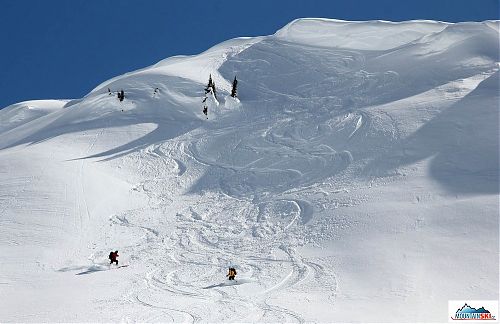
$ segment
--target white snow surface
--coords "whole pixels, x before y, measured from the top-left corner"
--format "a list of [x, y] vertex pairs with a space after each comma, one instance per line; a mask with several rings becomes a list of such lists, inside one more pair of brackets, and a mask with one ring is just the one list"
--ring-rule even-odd
[[2, 119], [0, 119], [0, 133], [3, 133], [18, 126], [29, 122], [40, 117], [63, 108], [68, 101], [69, 100], [32, 100], [11, 105], [2, 109]]
[[[498, 21], [455, 23], [415, 21], [397, 23], [381, 21], [353, 22], [323, 19], [299, 19], [270, 36], [229, 40], [195, 56], [169, 58], [147, 68], [106, 81], [83, 98], [70, 101], [38, 101], [18, 104], [0, 110], [0, 322], [447, 322], [449, 300], [499, 300], [498, 232], [499, 50]], [[219, 110], [206, 120], [202, 112], [203, 89], [211, 73], [218, 89]], [[234, 75], [238, 78], [239, 103], [226, 103]], [[121, 268], [108, 265], [107, 255], [118, 249]], [[225, 277], [229, 265], [237, 268], [237, 282], [228, 282]], [[106, 89], [126, 92], [123, 103]]]

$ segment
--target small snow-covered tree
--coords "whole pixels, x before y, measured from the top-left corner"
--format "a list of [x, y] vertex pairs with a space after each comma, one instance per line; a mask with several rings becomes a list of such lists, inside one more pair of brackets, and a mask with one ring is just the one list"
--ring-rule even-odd
[[124, 90], [121, 90], [121, 91], [117, 93], [117, 96], [120, 102], [122, 102], [124, 99]]
[[238, 82], [235, 75], [232, 85], [231, 96], [231, 97], [236, 98], [237, 96], [237, 84]]
[[215, 83], [212, 79], [211, 74], [209, 76], [209, 80], [207, 86], [205, 88], [205, 92], [206, 96], [211, 90], [216, 99], [217, 97], [215, 85]]
[[208, 94], [209, 93], [211, 88], [213, 87], [213, 83], [212, 78], [210, 73], [208, 83], [204, 90], [205, 90], [205, 94]]
[[214, 108], [215, 108], [219, 106], [219, 102], [217, 100], [215, 90], [215, 83], [212, 79], [210, 74], [208, 83], [204, 90], [205, 90], [205, 95], [202, 101], [203, 105], [203, 113], [207, 118], [208, 119], [208, 110], [209, 108], [212, 112]]
[[236, 109], [240, 107], [241, 105], [239, 98], [238, 100], [237, 91], [237, 86], [238, 82], [235, 75], [232, 85], [231, 93], [227, 96], [226, 95], [225, 100], [224, 107], [228, 109]]

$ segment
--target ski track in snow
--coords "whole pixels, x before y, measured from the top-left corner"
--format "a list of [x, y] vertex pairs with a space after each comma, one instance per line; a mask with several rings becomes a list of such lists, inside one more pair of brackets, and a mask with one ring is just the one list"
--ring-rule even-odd
[[[82, 241], [86, 239], [86, 233], [88, 230], [88, 225], [91, 220], [91, 216], [86, 196], [85, 184], [84, 183], [85, 164], [88, 163], [85, 159], [81, 159], [79, 168], [78, 177], [78, 181], [81, 192], [79, 196], [80, 202], [80, 206], [78, 209], [79, 220], [80, 246], [84, 246], [86, 244]], [[93, 139], [86, 150], [82, 156], [88, 156], [92, 151], [99, 137], [105, 132], [105, 128], [103, 128], [98, 132], [97, 132]], [[85, 217], [82, 216], [82, 209], [85, 214]]]

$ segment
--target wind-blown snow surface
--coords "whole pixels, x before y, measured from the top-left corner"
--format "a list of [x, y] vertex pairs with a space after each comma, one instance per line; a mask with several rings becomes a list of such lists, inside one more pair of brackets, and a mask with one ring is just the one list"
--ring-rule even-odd
[[[447, 300], [498, 299], [498, 128], [499, 60], [498, 21], [453, 24], [432, 21], [390, 22], [350, 22], [321, 19], [295, 20], [272, 36], [229, 40], [197, 56], [169, 58], [153, 66], [106, 81], [82, 99], [58, 103], [42, 101], [16, 105], [0, 110], [0, 321], [155, 321], [174, 322], [209, 321], [328, 321], [447, 321]], [[210, 106], [208, 121], [201, 112], [203, 88], [210, 72], [218, 88], [220, 106]], [[239, 81], [240, 104], [223, 102], [235, 74]], [[119, 249], [121, 268], [107, 266], [109, 251]], [[237, 282], [231, 285], [224, 279], [228, 267], [232, 265], [238, 270]], [[125, 91], [125, 100], [120, 103], [107, 89]]]

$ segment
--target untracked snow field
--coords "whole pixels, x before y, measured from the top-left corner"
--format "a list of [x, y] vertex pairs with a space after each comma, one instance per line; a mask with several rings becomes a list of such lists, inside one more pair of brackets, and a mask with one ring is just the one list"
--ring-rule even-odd
[[[452, 23], [429, 21], [388, 22], [384, 21], [352, 22], [314, 18], [295, 20], [271, 36], [228, 40], [198, 55], [168, 58], [152, 66], [110, 79], [81, 99], [28, 101], [0, 109], [0, 322], [447, 322], [449, 300], [499, 300], [499, 21]], [[216, 84], [219, 98], [209, 98], [208, 120], [202, 113], [202, 97], [210, 73]], [[118, 249], [121, 268], [109, 265], [108, 253]], [[234, 76], [238, 78], [238, 101], [229, 96]], [[230, 265], [237, 269], [236, 282], [228, 281], [225, 276]], [[121, 103], [115, 93], [123, 88], [126, 97]]]

